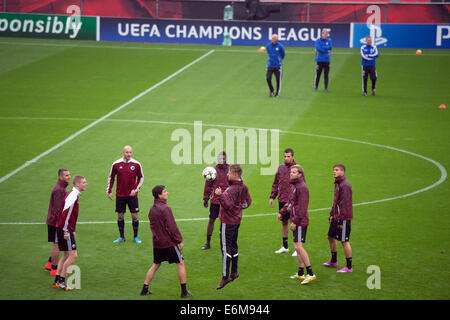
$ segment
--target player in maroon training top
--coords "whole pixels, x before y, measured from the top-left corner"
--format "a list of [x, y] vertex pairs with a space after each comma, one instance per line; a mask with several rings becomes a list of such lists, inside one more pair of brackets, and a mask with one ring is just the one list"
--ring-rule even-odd
[[342, 164], [336, 164], [333, 168], [333, 173], [335, 180], [334, 196], [333, 205], [330, 213], [328, 237], [331, 253], [331, 260], [322, 264], [326, 267], [338, 267], [337, 258], [337, 240], [339, 240], [342, 244], [346, 258], [346, 267], [336, 271], [340, 273], [352, 272], [352, 249], [349, 241], [351, 229], [351, 220], [353, 219], [352, 190], [351, 186], [345, 176], [346, 167]]
[[175, 220], [170, 206], [167, 205], [168, 193], [164, 185], [157, 185], [151, 190], [154, 197], [154, 203], [149, 212], [148, 216], [150, 223], [150, 228], [152, 232], [153, 252], [153, 264], [148, 271], [141, 291], [141, 295], [148, 295], [153, 293], [149, 289], [149, 285], [162, 262], [176, 263], [178, 271], [178, 276], [181, 288], [181, 297], [185, 298], [193, 295], [186, 289], [186, 271], [183, 257], [181, 252], [184, 248], [183, 239]]
[[[220, 234], [221, 240], [222, 262], [222, 277], [216, 289], [221, 290], [225, 285], [239, 277], [238, 268], [238, 233], [242, 216], [242, 210], [247, 208], [251, 205], [252, 200], [247, 187], [241, 178], [242, 174], [242, 167], [238, 164], [234, 164], [229, 167], [228, 178], [230, 185], [226, 190], [222, 190], [220, 187], [215, 190], [215, 195], [219, 198], [220, 207], [219, 218], [221, 222], [221, 229]], [[231, 274], [230, 272], [231, 265]]]
[[[291, 192], [293, 188], [290, 182], [290, 167], [296, 164], [294, 157], [294, 151], [290, 148], [285, 149], [283, 154], [284, 158], [284, 163], [279, 166], [275, 175], [270, 196], [269, 205], [273, 208], [274, 199], [278, 197], [279, 209], [278, 211], [280, 211], [288, 201]], [[282, 226], [282, 247], [274, 252], [278, 254], [280, 253], [289, 252], [288, 245], [289, 222], [290, 218], [290, 214], [288, 213], [283, 215], [281, 220]], [[294, 249], [293, 256], [296, 256], [296, 251]]]
[[209, 221], [207, 227], [207, 239], [205, 245], [200, 249], [205, 250], [210, 249], [210, 242], [211, 238], [214, 228], [215, 222], [219, 215], [220, 208], [220, 204], [217, 196], [215, 196], [214, 190], [219, 187], [224, 190], [229, 186], [228, 177], [229, 166], [226, 162], [226, 153], [223, 151], [221, 151], [218, 156], [218, 164], [214, 167], [217, 173], [215, 180], [205, 181], [203, 197], [203, 204], [205, 208], [207, 208], [209, 199], [211, 198], [209, 214]]
[[57, 231], [57, 237], [59, 248], [63, 255], [58, 264], [58, 270], [52, 287], [56, 287], [66, 291], [71, 290], [65, 283], [65, 279], [68, 269], [73, 263], [77, 257], [77, 251], [75, 239], [76, 237], [76, 224], [78, 217], [79, 208], [78, 199], [81, 192], [86, 190], [87, 184], [86, 179], [80, 175], [76, 175], [73, 180], [73, 189], [68, 193], [66, 195], [60, 209], [56, 225]]
[[56, 224], [59, 210], [66, 194], [67, 193], [66, 188], [70, 182], [71, 178], [70, 172], [66, 169], [58, 169], [58, 180], [52, 190], [50, 198], [47, 218], [46, 222], [48, 229], [48, 242], [52, 242], [53, 245], [49, 259], [45, 267], [46, 270], [50, 270], [50, 275], [54, 277], [57, 273], [57, 266], [60, 253], [58, 245], [56, 238]]
[[138, 236], [139, 221], [138, 218], [139, 207], [137, 195], [144, 181], [144, 177], [141, 164], [139, 162], [132, 158], [132, 146], [125, 146], [122, 153], [123, 157], [113, 163], [108, 179], [107, 192], [108, 196], [111, 200], [115, 199], [112, 193], [115, 178], [117, 175], [116, 200], [116, 211], [118, 215], [118, 219], [117, 222], [120, 235], [113, 243], [117, 243], [125, 241], [124, 230], [125, 221], [124, 220], [124, 215], [127, 204], [132, 217], [132, 223], [134, 234], [134, 240], [137, 244], [142, 242]]
[[[306, 240], [306, 235], [309, 222], [308, 210], [309, 198], [309, 191], [306, 185], [303, 168], [299, 165], [293, 165], [290, 169], [290, 178], [293, 189], [285, 206], [280, 211], [278, 218], [280, 221], [282, 215], [290, 211], [291, 221], [291, 229], [293, 232], [294, 246], [297, 253], [298, 271], [294, 276], [291, 276], [292, 279], [298, 279], [302, 280], [301, 284], [304, 285], [316, 279], [316, 277], [313, 272], [308, 254], [303, 246]], [[307, 275], [304, 275], [304, 267], [306, 268]]]

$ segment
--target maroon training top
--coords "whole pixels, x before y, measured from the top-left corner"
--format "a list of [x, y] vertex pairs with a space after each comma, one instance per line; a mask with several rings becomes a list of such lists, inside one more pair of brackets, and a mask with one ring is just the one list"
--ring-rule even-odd
[[131, 191], [134, 190], [138, 192], [141, 187], [143, 183], [144, 177], [141, 165], [139, 162], [134, 159], [126, 160], [122, 158], [113, 163], [110, 172], [108, 179], [107, 190], [107, 194], [111, 193], [114, 184], [115, 176], [117, 176], [117, 181], [116, 196], [121, 197], [128, 197]]
[[76, 224], [79, 210], [79, 206], [78, 199], [80, 192], [74, 187], [71, 191], [67, 193], [62, 204], [61, 205], [56, 226], [58, 228], [62, 228], [66, 233], [70, 230], [74, 232], [76, 231]]
[[309, 198], [309, 191], [306, 185], [303, 175], [301, 178], [295, 179], [290, 182], [294, 187], [290, 195], [289, 200], [285, 205], [280, 211], [281, 215], [287, 214], [288, 210], [290, 210], [291, 216], [291, 222], [298, 226], [308, 226], [309, 222], [308, 210]]
[[279, 166], [275, 175], [274, 181], [272, 187], [270, 198], [275, 199], [278, 195], [278, 201], [284, 203], [288, 201], [290, 193], [292, 190], [292, 186], [290, 183], [290, 167], [297, 163], [293, 160], [291, 164], [286, 164], [284, 163]]
[[247, 187], [242, 180], [237, 181], [230, 181], [230, 186], [218, 197], [220, 204], [219, 218], [222, 223], [229, 224], [240, 224], [242, 217], [242, 210], [249, 207], [252, 201]]
[[220, 188], [224, 190], [229, 187], [229, 183], [227, 174], [229, 170], [229, 164], [217, 164], [214, 168], [216, 169], [217, 175], [215, 179], [209, 181], [205, 181], [205, 185], [204, 189], [203, 200], [208, 200], [211, 196], [211, 203], [215, 204], [219, 204], [219, 201], [214, 192], [216, 188]]
[[353, 220], [352, 194], [352, 190], [351, 186], [345, 177], [343, 176], [336, 179], [335, 178], [334, 198], [333, 205], [330, 214], [335, 221], [341, 222], [345, 220]]
[[64, 181], [58, 179], [57, 183], [56, 183], [51, 192], [47, 217], [46, 224], [52, 226], [56, 226], [59, 211], [64, 198], [67, 192], [66, 193], [66, 188], [68, 184]]
[[154, 203], [149, 212], [148, 216], [150, 223], [150, 228], [152, 232], [153, 238], [153, 244], [154, 248], [167, 248], [175, 246], [182, 242], [182, 237], [180, 232], [175, 221], [171, 208], [167, 205], [166, 200], [159, 199], [155, 199]]

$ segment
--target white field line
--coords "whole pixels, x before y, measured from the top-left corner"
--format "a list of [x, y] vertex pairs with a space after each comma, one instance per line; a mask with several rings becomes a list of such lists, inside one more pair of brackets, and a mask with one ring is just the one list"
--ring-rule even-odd
[[[47, 223], [43, 222], [0, 222], [0, 225], [44, 225]], [[77, 222], [77, 226], [79, 223], [80, 225], [89, 224], [115, 224], [118, 222], [116, 221], [80, 221], [82, 222]], [[195, 221], [204, 221], [209, 220], [209, 217], [204, 217], [200, 218], [186, 218], [174, 219], [178, 222]], [[243, 214], [243, 218], [263, 217], [266, 216], [275, 215], [279, 213], [275, 212], [273, 213], [269, 213], [253, 214], [247, 215]], [[308, 210], [308, 212], [313, 212], [320, 211], [329, 210], [332, 208], [319, 208], [321, 209], [316, 209]], [[148, 222], [150, 221], [146, 220], [141, 221], [140, 219], [140, 223], [144, 222]]]
[[[31, 46], [54, 47], [84, 48], [92, 48], [99, 49], [103, 48], [110, 49], [119, 49], [142, 50], [157, 50], [180, 51], [197, 51], [204, 52], [208, 50], [208, 48], [186, 48], [174, 47], [132, 46], [97, 45], [68, 44], [64, 43], [31, 42], [0, 41], [0, 45], [16, 45]], [[251, 53], [262, 54], [255, 50], [235, 49], [214, 49], [215, 52]], [[309, 55], [314, 54], [314, 48], [310, 47], [311, 51], [303, 51], [289, 50], [288, 54], [304, 54]], [[416, 55], [415, 52], [407, 53], [399, 53], [383, 52], [382, 55], [403, 56], [412, 56]], [[355, 52], [342, 52], [336, 51], [331, 54], [335, 55], [360, 55], [359, 48], [356, 48]], [[427, 53], [420, 56], [446, 56], [450, 57], [450, 54], [440, 53], [430, 53], [428, 50]]]
[[[437, 167], [441, 173], [439, 180], [430, 185], [418, 190], [405, 194], [401, 195], [377, 200], [369, 201], [353, 204], [353, 206], [359, 206], [384, 202], [404, 198], [415, 195], [419, 193], [427, 191], [439, 185], [445, 181], [447, 177], [447, 172], [444, 166], [432, 159], [425, 156], [402, 149], [394, 147], [358, 140], [309, 133], [281, 130], [279, 130], [280, 133], [300, 135], [343, 141], [353, 143], [357, 143], [399, 152], [428, 161]], [[137, 120], [115, 119], [106, 119], [103, 121], [116, 122], [124, 122], [173, 125], [180, 125], [193, 126], [193, 123], [149, 120]], [[202, 123], [203, 126], [210, 127], [216, 127], [242, 129], [246, 129], [269, 130], [262, 128], [253, 128], [240, 126], [213, 124], [206, 124]], [[61, 120], [62, 118], [43, 118], [21, 117], [0, 117], [0, 119], [13, 119], [36, 120]], [[0, 224], [1, 225], [40, 225], [46, 223], [36, 222], [5, 222]], [[210, 219], [206, 217], [204, 218], [195, 218], [175, 219], [178, 221], [191, 221], [206, 220]], [[116, 223], [116, 221], [101, 221], [97, 222], [77, 222], [80, 224], [91, 224]], [[274, 215], [276, 213], [260, 213], [262, 214], [247, 215], [243, 215], [243, 217], [257, 217], [270, 215]], [[307, 210], [311, 212], [330, 210], [332, 208], [319, 208]], [[83, 120], [90, 121], [90, 119], [64, 118], [66, 120]]]
[[19, 167], [14, 170], [6, 175], [0, 178], [0, 183], [2, 183], [10, 178], [10, 177], [36, 162], [43, 157], [50, 153], [69, 142], [78, 136], [106, 119], [112, 115], [123, 109], [134, 102], [150, 92], [176, 76], [190, 67], [200, 61], [214, 52], [214, 50], [211, 50], [206, 53], [200, 57], [191, 62], [172, 74], [156, 84], [142, 92], [136, 96], [126, 102], [117, 108], [98, 119], [93, 122], [70, 136], [64, 140], [55, 145], [51, 148], [45, 151], [34, 158], [26, 162]]

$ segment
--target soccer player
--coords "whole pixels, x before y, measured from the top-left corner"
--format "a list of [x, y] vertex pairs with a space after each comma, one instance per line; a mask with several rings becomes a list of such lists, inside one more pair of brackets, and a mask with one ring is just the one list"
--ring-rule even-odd
[[[280, 93], [281, 88], [282, 68], [282, 61], [285, 56], [285, 50], [283, 45], [278, 42], [278, 38], [277, 34], [273, 34], [270, 41], [266, 46], [268, 57], [266, 74], [266, 78], [269, 88], [270, 92], [269, 97], [273, 97], [278, 98]], [[272, 75], [275, 74], [276, 82], [276, 93], [274, 90], [272, 83]]]
[[142, 167], [139, 162], [132, 158], [132, 147], [127, 145], [123, 149], [123, 157], [113, 163], [108, 179], [107, 190], [108, 197], [113, 201], [114, 197], [112, 193], [115, 177], [117, 174], [116, 201], [116, 211], [118, 215], [118, 219], [117, 222], [120, 236], [112, 242], [117, 243], [125, 241], [124, 230], [125, 223], [124, 218], [127, 204], [132, 217], [132, 223], [134, 234], [134, 241], [138, 244], [142, 242], [138, 236], [139, 223], [138, 216], [139, 209], [138, 198], [138, 192], [143, 184], [144, 178]]
[[[242, 210], [248, 208], [251, 204], [252, 200], [247, 187], [243, 182], [241, 178], [242, 174], [242, 167], [238, 164], [234, 164], [230, 166], [228, 174], [230, 185], [224, 192], [220, 187], [215, 190], [215, 194], [218, 198], [220, 203], [220, 209], [219, 218], [221, 222], [221, 232], [220, 230], [223, 270], [222, 277], [216, 289], [222, 289], [225, 285], [239, 277], [238, 270], [238, 245], [237, 241], [240, 224], [242, 217]], [[230, 265], [231, 267], [231, 275], [230, 272]]]
[[329, 33], [327, 29], [323, 29], [320, 38], [316, 40], [315, 45], [315, 49], [316, 53], [315, 56], [316, 66], [316, 70], [315, 83], [314, 90], [317, 91], [322, 71], [324, 71], [324, 91], [328, 92], [329, 71], [330, 65], [330, 52], [332, 49], [332, 43], [329, 37]]
[[58, 213], [65, 196], [67, 192], [66, 188], [70, 182], [71, 176], [69, 170], [63, 168], [58, 170], [58, 180], [52, 189], [50, 198], [47, 218], [46, 222], [48, 231], [48, 242], [52, 242], [53, 245], [50, 256], [47, 263], [45, 267], [46, 270], [50, 270], [50, 276], [56, 276], [57, 272], [57, 268], [59, 256], [60, 255], [59, 248], [56, 237], [56, 225], [58, 217]]
[[210, 208], [209, 213], [209, 221], [207, 227], [207, 239], [205, 245], [200, 249], [205, 250], [210, 249], [210, 242], [212, 234], [214, 229], [215, 221], [219, 215], [220, 206], [218, 198], [215, 195], [214, 190], [219, 187], [225, 190], [229, 185], [228, 180], [228, 176], [229, 166], [226, 162], [226, 153], [223, 151], [218, 154], [218, 164], [214, 167], [217, 173], [215, 180], [205, 181], [203, 197], [203, 204], [205, 208], [207, 208], [209, 199], [211, 198]]
[[352, 195], [352, 188], [345, 176], [346, 167], [342, 164], [336, 164], [333, 168], [333, 174], [335, 179], [334, 198], [332, 209], [330, 213], [329, 222], [328, 240], [330, 245], [331, 255], [331, 260], [322, 264], [326, 267], [338, 267], [337, 256], [337, 240], [339, 240], [342, 244], [346, 258], [346, 266], [336, 272], [343, 273], [352, 272], [352, 249], [349, 241], [351, 229], [351, 221], [353, 218]]
[[153, 264], [147, 272], [143, 287], [141, 291], [141, 295], [146, 295], [153, 294], [149, 290], [149, 285], [160, 266], [163, 261], [167, 261], [170, 263], [176, 263], [178, 270], [178, 276], [181, 288], [181, 297], [185, 298], [193, 295], [186, 289], [186, 271], [183, 257], [180, 251], [184, 249], [182, 238], [172, 213], [171, 207], [167, 205], [168, 193], [164, 185], [157, 185], [151, 190], [154, 197], [154, 203], [149, 212], [148, 216], [153, 237]]
[[63, 252], [63, 255], [58, 264], [57, 274], [54, 282], [52, 286], [68, 291], [71, 290], [65, 282], [68, 268], [71, 266], [77, 257], [77, 251], [75, 239], [76, 237], [76, 224], [79, 212], [79, 197], [80, 193], [86, 190], [87, 184], [86, 179], [80, 175], [76, 175], [73, 180], [73, 189], [65, 196], [64, 201], [60, 209], [56, 226], [59, 250]]
[[[280, 211], [278, 218], [280, 221], [282, 216], [290, 212], [291, 218], [291, 223], [290, 227], [293, 232], [294, 244], [297, 253], [298, 265], [298, 272], [290, 278], [304, 280], [300, 283], [303, 285], [307, 284], [316, 279], [311, 267], [311, 264], [307, 253], [302, 244], [305, 242], [308, 224], [309, 224], [308, 210], [309, 196], [309, 191], [305, 183], [304, 172], [303, 168], [299, 165], [293, 165], [290, 169], [290, 182], [294, 187], [294, 188], [290, 195], [289, 200]], [[304, 273], [304, 269], [305, 265], [307, 273], [305, 277]]]
[[[290, 183], [290, 167], [296, 164], [294, 157], [294, 152], [292, 148], [287, 148], [284, 152], [284, 163], [279, 166], [275, 175], [270, 196], [269, 205], [273, 208], [274, 199], [278, 197], [278, 201], [279, 207], [278, 211], [282, 209], [289, 199], [289, 195], [292, 190], [292, 186]], [[279, 253], [289, 252], [288, 244], [289, 222], [289, 213], [284, 214], [281, 219], [282, 227], [282, 247], [274, 252]], [[294, 251], [293, 256], [296, 256], [296, 251]]]
[[362, 64], [361, 70], [362, 74], [362, 82], [363, 96], [367, 96], [367, 83], [369, 75], [372, 83], [372, 95], [375, 96], [377, 75], [376, 68], [376, 61], [375, 59], [379, 57], [378, 48], [374, 45], [372, 45], [372, 39], [370, 36], [366, 36], [366, 45], [361, 46], [360, 52], [362, 60], [361, 64]]

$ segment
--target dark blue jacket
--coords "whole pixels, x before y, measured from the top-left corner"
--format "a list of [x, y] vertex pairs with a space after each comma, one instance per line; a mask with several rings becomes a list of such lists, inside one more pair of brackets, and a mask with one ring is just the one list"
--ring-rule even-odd
[[267, 67], [278, 68], [282, 67], [282, 60], [284, 59], [285, 55], [285, 51], [284, 47], [281, 43], [277, 42], [274, 46], [270, 41], [266, 46], [268, 56]]
[[332, 49], [332, 43], [330, 38], [325, 39], [325, 40], [320, 37], [320, 38], [316, 40], [315, 45], [316, 54], [315, 55], [315, 61], [318, 62], [330, 62], [330, 52]]

